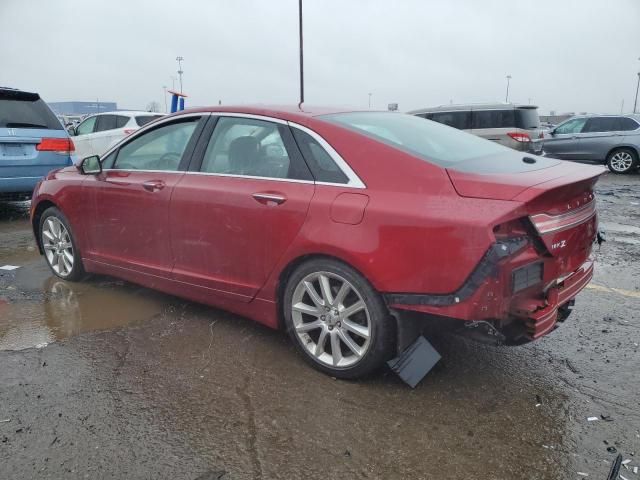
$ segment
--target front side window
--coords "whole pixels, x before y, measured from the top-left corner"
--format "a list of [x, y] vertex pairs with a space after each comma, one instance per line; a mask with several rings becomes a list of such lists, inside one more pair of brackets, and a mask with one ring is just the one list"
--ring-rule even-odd
[[472, 129], [478, 129], [510, 128], [517, 126], [515, 124], [515, 113], [513, 109], [507, 110], [480, 110], [472, 112]]
[[557, 127], [554, 132], [556, 134], [573, 134], [581, 132], [587, 120], [586, 118], [576, 118], [578, 119], [573, 119], [566, 122]]
[[287, 179], [308, 179], [308, 174], [295, 159], [290, 156], [284, 142], [283, 137], [285, 127], [269, 121], [236, 117], [221, 117], [218, 121], [204, 156], [201, 168], [201, 172], [222, 174]]
[[458, 111], [456, 112], [439, 112], [433, 113], [430, 119], [437, 122], [462, 130], [471, 128], [471, 112]]
[[80, 123], [76, 129], [76, 135], [83, 135], [88, 134], [93, 132], [97, 117], [92, 117], [86, 119], [86, 120], [81, 123]]
[[188, 143], [197, 125], [199, 118], [190, 118], [186, 120], [161, 126], [139, 136], [122, 146], [118, 151], [114, 166], [115, 169], [177, 171]]

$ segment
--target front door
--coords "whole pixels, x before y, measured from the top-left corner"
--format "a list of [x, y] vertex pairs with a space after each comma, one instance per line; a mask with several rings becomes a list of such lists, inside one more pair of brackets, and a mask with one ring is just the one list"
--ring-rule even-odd
[[543, 149], [545, 153], [553, 157], [563, 159], [573, 160], [581, 158], [580, 142], [580, 138], [583, 134], [581, 133], [587, 119], [585, 118], [577, 118], [568, 121], [558, 126], [552, 133], [550, 138], [544, 140]]
[[197, 160], [197, 172], [189, 172], [183, 176], [175, 189], [170, 208], [171, 237], [175, 259], [173, 279], [208, 288], [214, 293], [242, 301], [250, 301], [257, 293], [278, 261], [297, 235], [305, 220], [309, 204], [314, 192], [312, 177], [295, 146], [288, 125], [268, 121], [238, 117], [220, 117], [202, 158]]
[[92, 145], [93, 133], [97, 123], [98, 116], [93, 116], [87, 118], [76, 127], [75, 131], [75, 135], [72, 140], [74, 141], [76, 155], [81, 159], [94, 154]]
[[172, 256], [169, 223], [169, 203], [175, 186], [183, 175], [189, 149], [187, 148], [201, 117], [187, 117], [171, 122], [166, 122], [130, 140], [103, 161], [103, 172], [84, 183], [94, 214], [88, 233], [88, 255], [92, 260], [149, 274], [169, 277], [172, 266]]

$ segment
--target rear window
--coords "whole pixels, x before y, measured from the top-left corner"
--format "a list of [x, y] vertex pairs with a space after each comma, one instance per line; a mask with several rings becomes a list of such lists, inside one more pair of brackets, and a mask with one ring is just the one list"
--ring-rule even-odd
[[162, 117], [162, 115], [146, 115], [144, 116], [136, 116], [135, 119], [137, 124], [141, 127], [151, 122], [152, 121]]
[[[514, 151], [498, 144], [438, 123], [410, 115], [388, 112], [355, 112], [325, 115], [320, 118], [347, 128], [409, 153], [426, 161], [445, 167], [454, 167], [461, 163], [494, 155], [503, 155]], [[469, 171], [474, 168], [464, 168]]]
[[0, 90], [0, 128], [34, 128], [58, 130], [62, 130], [63, 126], [43, 100], [37, 94], [17, 91], [5, 90]]
[[515, 110], [516, 127], [524, 129], [535, 129], [540, 127], [540, 123], [539, 116], [537, 108], [519, 108]]

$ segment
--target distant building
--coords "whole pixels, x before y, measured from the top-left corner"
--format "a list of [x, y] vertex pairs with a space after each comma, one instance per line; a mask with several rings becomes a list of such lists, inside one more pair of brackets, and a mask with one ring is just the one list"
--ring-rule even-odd
[[118, 110], [116, 102], [109, 102], [95, 101], [91, 102], [75, 101], [70, 101], [66, 102], [49, 102], [48, 104], [55, 113], [59, 115], [83, 115], [103, 112], [114, 111]]

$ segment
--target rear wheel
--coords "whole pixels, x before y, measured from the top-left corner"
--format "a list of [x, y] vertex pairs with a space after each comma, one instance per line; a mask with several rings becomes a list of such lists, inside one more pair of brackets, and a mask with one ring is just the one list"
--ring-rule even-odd
[[42, 246], [47, 263], [54, 274], [60, 278], [66, 280], [77, 281], [82, 279], [85, 275], [84, 270], [80, 256], [68, 222], [60, 210], [54, 207], [51, 207], [44, 211], [40, 219], [39, 229], [41, 246]]
[[320, 259], [307, 262], [298, 267], [289, 278], [284, 295], [284, 312], [286, 328], [297, 348], [308, 362], [320, 371], [339, 378], [352, 379], [368, 375], [382, 366], [394, 353], [395, 339], [394, 326], [382, 298], [360, 274], [346, 265], [332, 259]]
[[610, 153], [607, 158], [607, 165], [611, 172], [619, 174], [628, 173], [638, 165], [637, 153], [629, 149], [617, 149]]

